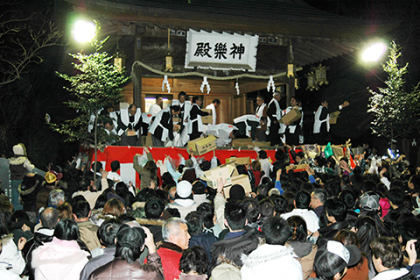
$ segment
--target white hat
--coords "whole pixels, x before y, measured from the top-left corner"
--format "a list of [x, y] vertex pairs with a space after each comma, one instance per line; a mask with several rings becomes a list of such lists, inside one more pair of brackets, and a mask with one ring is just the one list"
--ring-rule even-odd
[[176, 192], [180, 198], [187, 198], [191, 195], [192, 191], [192, 184], [189, 182], [185, 180], [178, 182], [178, 184], [176, 190]]

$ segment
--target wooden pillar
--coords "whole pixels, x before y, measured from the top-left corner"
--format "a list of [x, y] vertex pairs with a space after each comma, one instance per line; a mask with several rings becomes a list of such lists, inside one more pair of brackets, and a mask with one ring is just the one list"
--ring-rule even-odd
[[[295, 96], [294, 77], [287, 77], [286, 75], [286, 98], [287, 106], [290, 106], [290, 102], [291, 98]], [[291, 63], [293, 63], [294, 59], [294, 54], [293, 50], [292, 39], [289, 39], [288, 50], [287, 54], [288, 56], [288, 64]], [[287, 72], [287, 66], [286, 64], [286, 74]]]
[[[134, 73], [132, 73], [133, 77], [133, 102], [138, 108], [142, 108], [142, 101], [143, 103], [142, 96], [142, 67], [138, 66], [134, 68]], [[141, 33], [142, 33], [140, 28], [136, 27], [136, 29], [134, 37], [134, 60], [137, 61], [141, 61], [142, 55], [142, 38]]]

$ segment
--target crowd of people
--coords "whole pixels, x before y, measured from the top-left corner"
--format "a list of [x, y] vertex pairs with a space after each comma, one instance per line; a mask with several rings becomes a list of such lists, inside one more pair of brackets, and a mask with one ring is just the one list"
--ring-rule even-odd
[[[105, 171], [101, 163], [89, 166], [77, 157], [63, 168], [52, 164], [44, 177], [33, 172], [33, 166], [28, 159], [23, 144], [13, 147], [15, 155], [10, 160], [10, 171], [18, 200], [10, 201], [3, 193], [0, 197], [0, 234], [1, 238], [0, 271], [1, 279], [128, 279], [256, 279], [260, 277], [290, 279], [420, 279], [420, 266], [417, 262], [419, 249], [420, 225], [418, 216], [420, 207], [420, 174], [411, 166], [401, 173], [394, 167], [401, 162], [381, 160], [376, 149], [365, 147], [363, 158], [355, 168], [348, 162], [348, 158], [298, 152], [286, 147], [277, 149], [273, 162], [267, 156], [267, 151], [256, 149], [256, 161], [235, 166], [238, 173], [248, 176], [252, 192], [246, 192], [243, 186], [235, 184], [226, 194], [224, 180], [218, 180], [217, 186], [211, 187], [202, 179], [203, 173], [220, 165], [220, 160], [215, 157], [210, 161], [194, 157], [175, 159], [165, 158], [165, 173], [156, 164], [149, 150], [145, 149], [147, 161], [140, 161], [137, 154], [133, 160], [133, 167], [139, 175], [141, 184], [137, 186], [121, 179], [118, 160], [111, 163], [111, 170]], [[301, 172], [287, 168], [291, 162], [308, 164]]]

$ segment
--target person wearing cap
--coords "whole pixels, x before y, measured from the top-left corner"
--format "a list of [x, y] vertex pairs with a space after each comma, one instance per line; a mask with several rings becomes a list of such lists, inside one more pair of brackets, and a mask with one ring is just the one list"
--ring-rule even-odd
[[157, 250], [162, 262], [162, 266], [164, 273], [165, 279], [178, 279], [181, 272], [179, 266], [180, 260], [182, 256], [183, 250], [188, 249], [190, 237], [188, 230], [187, 222], [183, 219], [179, 218], [171, 218], [164, 222], [162, 229], [163, 241], [159, 246]]
[[314, 264], [314, 271], [316, 274], [317, 278], [310, 278], [308, 279], [333, 280], [337, 280], [341, 279], [346, 275], [347, 267], [356, 265], [360, 261], [361, 255], [360, 249], [355, 245], [351, 245], [345, 246], [340, 242], [331, 240], [326, 243], [326, 245], [320, 249], [319, 249], [315, 257]]
[[399, 243], [395, 238], [391, 237], [387, 237], [383, 236], [378, 238], [371, 242], [370, 247], [372, 251], [372, 259], [375, 269], [379, 273], [371, 280], [386, 280], [391, 279], [396, 280], [398, 279], [413, 280], [417, 279], [413, 273], [406, 268], [402, 266], [404, 256], [401, 247]]
[[256, 249], [247, 255], [242, 256], [243, 265], [241, 271], [242, 280], [261, 279], [273, 279], [273, 276], [281, 274], [285, 276], [288, 280], [302, 280], [303, 278], [301, 264], [294, 258], [297, 257], [293, 252], [293, 248], [284, 246], [291, 234], [291, 229], [285, 220], [278, 216], [272, 216], [266, 220], [262, 227], [262, 232], [264, 233], [266, 240], [266, 244], [261, 245]]
[[376, 193], [372, 191], [367, 191], [359, 197], [359, 199], [360, 211], [359, 216], [368, 216], [372, 218], [374, 220], [379, 232], [380, 236], [385, 236], [389, 235], [387, 230], [385, 227], [383, 222], [378, 213], [379, 213], [380, 209], [380, 196]]
[[15, 210], [22, 210], [22, 206], [19, 200], [20, 196], [18, 190], [18, 188], [24, 176], [28, 173], [34, 170], [35, 166], [31, 163], [27, 157], [26, 151], [26, 147], [22, 143], [16, 144], [18, 145], [13, 146], [13, 150], [14, 156], [8, 159], [10, 174], [11, 185], [12, 191], [12, 202]]
[[[115, 258], [110, 262], [98, 268], [90, 275], [89, 279], [93, 280], [108, 279], [106, 280], [119, 279], [150, 279], [163, 280], [162, 264], [160, 257], [157, 253], [152, 234], [147, 228], [137, 227], [131, 227], [128, 225], [122, 225], [118, 231], [116, 238]], [[146, 245], [148, 249], [147, 263], [142, 263], [137, 261], [144, 250]]]
[[193, 196], [192, 189], [192, 185], [189, 181], [183, 180], [178, 183], [176, 190], [175, 199], [173, 203], [168, 204], [169, 209], [170, 208], [174, 208], [179, 210], [182, 219], [184, 219], [185, 218], [187, 214], [193, 211], [196, 211], [198, 204], [194, 201]]

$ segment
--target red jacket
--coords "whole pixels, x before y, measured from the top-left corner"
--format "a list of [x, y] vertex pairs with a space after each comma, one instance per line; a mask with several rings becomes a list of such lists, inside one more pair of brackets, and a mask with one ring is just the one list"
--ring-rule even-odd
[[161, 259], [165, 280], [171, 280], [178, 279], [181, 272], [179, 269], [180, 259], [182, 255], [182, 249], [178, 246], [172, 243], [166, 242], [162, 242], [157, 251], [157, 252]]

